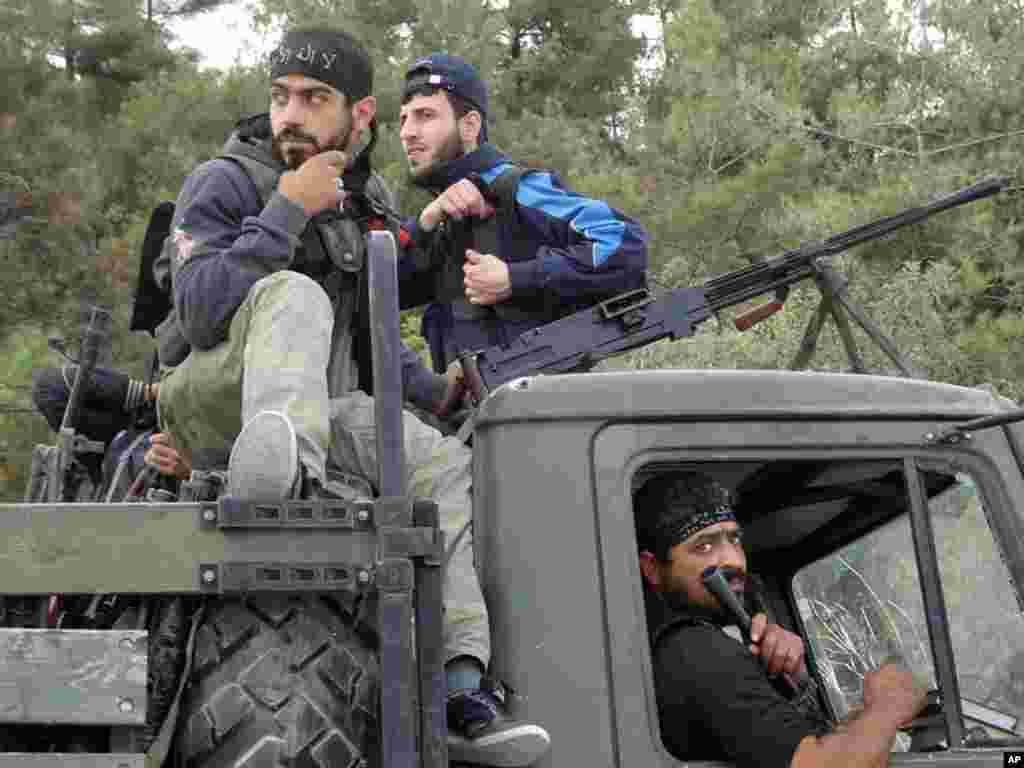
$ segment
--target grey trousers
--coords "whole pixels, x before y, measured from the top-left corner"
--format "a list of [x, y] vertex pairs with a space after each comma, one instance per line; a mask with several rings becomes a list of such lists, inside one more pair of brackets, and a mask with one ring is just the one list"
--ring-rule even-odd
[[[245, 422], [262, 410], [285, 412], [296, 428], [300, 459], [311, 475], [324, 481], [328, 465], [365, 478], [376, 486], [378, 473], [373, 399], [358, 390], [329, 400], [327, 380], [333, 318], [331, 303], [321, 287], [306, 276], [284, 270], [257, 281], [232, 319], [227, 340], [208, 350], [193, 349], [183, 363], [165, 374], [160, 384], [158, 407], [161, 428], [173, 435], [178, 447], [192, 453], [213, 450], [227, 454]], [[447, 546], [458, 541], [448, 560], [445, 575], [445, 660], [466, 654], [489, 664], [490, 644], [488, 617], [473, 556], [471, 493], [472, 463], [470, 450], [456, 438], [447, 438], [406, 410], [403, 416], [404, 443], [409, 493], [436, 501]]]
[[[445, 615], [444, 640], [447, 662], [458, 655], [470, 655], [480, 660], [485, 667], [489, 663], [490, 645], [487, 611], [474, 562], [471, 517], [471, 500], [472, 458], [470, 450], [455, 437], [445, 437], [406, 409], [403, 415], [404, 445], [408, 492], [415, 497], [430, 498], [438, 504], [441, 525], [448, 548], [444, 591]], [[331, 440], [327, 465], [367, 478], [376, 485], [378, 468], [373, 399], [359, 390], [347, 396], [330, 400]]]

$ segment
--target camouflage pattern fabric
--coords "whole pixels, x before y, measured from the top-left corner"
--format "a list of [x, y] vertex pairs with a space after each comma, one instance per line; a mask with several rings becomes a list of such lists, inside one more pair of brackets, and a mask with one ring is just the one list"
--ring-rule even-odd
[[[461, 655], [470, 655], [487, 665], [490, 657], [490, 643], [487, 611], [474, 561], [472, 543], [471, 508], [472, 453], [465, 445], [455, 437], [446, 437], [407, 410], [403, 413], [403, 423], [407, 487], [413, 496], [433, 499], [438, 505], [440, 521], [448, 548], [444, 589], [445, 624], [444, 629], [445, 662]], [[369, 479], [376, 485], [378, 469], [373, 399], [360, 390], [330, 401], [331, 438], [328, 465]]]
[[[331, 348], [332, 308], [325, 292], [312, 279], [291, 271], [281, 271], [257, 281], [232, 320], [227, 340], [210, 350], [192, 349], [185, 361], [162, 378], [158, 406], [161, 426], [174, 436], [179, 446], [191, 452], [215, 450], [227, 455], [244, 422], [262, 410], [282, 411], [292, 419], [299, 441], [299, 457], [312, 476], [324, 480], [327, 467], [363, 477], [377, 485], [378, 470], [373, 398], [358, 390], [328, 401], [327, 371]], [[442, 527], [451, 548], [446, 567], [444, 594], [446, 661], [460, 655], [472, 655], [485, 665], [489, 662], [490, 646], [487, 612], [473, 558], [471, 522], [471, 451], [455, 437], [445, 437], [406, 410], [403, 418], [408, 489], [414, 496], [430, 498], [438, 504]]]
[[244, 423], [262, 410], [275, 410], [289, 415], [298, 436], [299, 458], [311, 476], [323, 482], [328, 440], [328, 404], [327, 369], [330, 355], [333, 311], [326, 293], [316, 282], [298, 272], [278, 271], [256, 282], [231, 321], [227, 340], [211, 349], [201, 350], [193, 347], [184, 361], [162, 378], [157, 409], [162, 428], [173, 435], [178, 446], [194, 456], [199, 452], [227, 456]]

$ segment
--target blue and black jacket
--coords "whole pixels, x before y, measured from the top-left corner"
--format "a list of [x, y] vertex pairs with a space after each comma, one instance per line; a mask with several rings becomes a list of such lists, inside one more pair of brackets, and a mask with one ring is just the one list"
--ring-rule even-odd
[[[447, 223], [431, 233], [421, 231], [415, 218], [405, 224], [405, 248], [399, 262], [403, 307], [431, 303], [423, 317], [423, 334], [431, 348], [435, 370], [441, 371], [461, 350], [475, 350], [497, 344], [506, 344], [520, 334], [622, 292], [643, 286], [647, 259], [647, 234], [637, 222], [605, 203], [580, 194], [567, 187], [556, 174], [547, 170], [520, 171], [512, 205], [498, 205], [495, 223], [478, 220]], [[489, 253], [480, 246], [480, 229], [489, 226], [496, 229], [492, 241], [497, 256], [509, 264], [511, 298], [490, 308], [470, 305], [446, 290], [439, 274], [446, 268], [460, 274], [466, 247]], [[488, 143], [448, 165], [436, 191], [474, 174], [488, 187], [519, 167]]]

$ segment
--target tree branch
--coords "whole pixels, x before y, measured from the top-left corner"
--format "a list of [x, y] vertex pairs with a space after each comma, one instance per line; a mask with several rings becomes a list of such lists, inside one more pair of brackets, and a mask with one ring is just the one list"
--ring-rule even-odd
[[929, 151], [923, 154], [927, 156], [944, 153], [945, 152], [977, 145], [988, 142], [1020, 135], [1024, 135], [1024, 129], [972, 140], [952, 145]]
[[757, 150], [761, 148], [757, 146], [754, 146], [749, 148], [739, 155], [731, 159], [717, 168], [710, 169], [711, 173], [717, 175], [732, 165], [744, 159]]
[[[845, 136], [811, 124], [800, 123], [799, 128], [806, 133], [813, 133], [849, 143], [900, 154], [911, 157], [917, 157], [916, 153], [899, 148], [866, 141]], [[788, 123], [756, 104], [751, 105], [765, 116], [779, 124], [797, 127], [797, 122]]]

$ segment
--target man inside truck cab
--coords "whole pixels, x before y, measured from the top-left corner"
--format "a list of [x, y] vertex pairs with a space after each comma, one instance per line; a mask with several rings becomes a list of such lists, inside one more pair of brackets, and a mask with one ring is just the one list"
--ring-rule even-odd
[[858, 715], [836, 726], [824, 718], [804, 661], [804, 644], [799, 636], [770, 621], [764, 613], [753, 609], [749, 645], [727, 633], [726, 628], [736, 623], [731, 613], [705, 588], [702, 576], [709, 567], [718, 567], [741, 602], [753, 606], [742, 535], [728, 490], [702, 473], [678, 471], [655, 476], [642, 485], [634, 494], [634, 509], [661, 732], [666, 749], [682, 760], [732, 760], [738, 767], [789, 766], [796, 768], [841, 765], [849, 768], [884, 765], [899, 728], [910, 722], [925, 704], [925, 694], [914, 687], [910, 673], [894, 665], [886, 665], [864, 677], [864, 708]]

